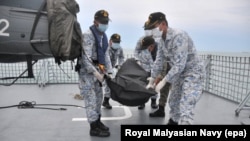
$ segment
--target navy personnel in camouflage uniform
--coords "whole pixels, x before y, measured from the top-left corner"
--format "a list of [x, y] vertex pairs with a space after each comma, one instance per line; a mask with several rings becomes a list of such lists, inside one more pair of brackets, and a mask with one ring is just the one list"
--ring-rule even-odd
[[[124, 62], [124, 56], [123, 49], [120, 44], [121, 40], [121, 36], [119, 34], [115, 33], [110, 37], [109, 44], [109, 53], [112, 66], [113, 69], [120, 69], [120, 67]], [[110, 109], [112, 109], [112, 104], [111, 106], [109, 102], [110, 96], [110, 89], [105, 82], [104, 89], [104, 100], [102, 104], [105, 108]], [[113, 75], [115, 75], [114, 72]]]
[[[167, 100], [169, 92], [169, 86], [165, 85], [160, 91], [159, 105], [156, 104], [157, 95], [151, 97], [151, 107], [154, 109], [158, 108], [157, 110], [149, 114], [150, 117], [165, 117], [165, 107]], [[151, 51], [151, 55], [153, 59], [153, 61], [155, 61], [158, 48], [161, 47], [163, 47], [163, 44], [160, 39], [162, 37], [158, 37], [158, 35], [155, 35], [155, 33], [152, 27], [147, 26], [148, 23], [146, 21], [144, 24], [144, 28], [145, 36], [141, 37], [137, 43], [134, 53], [134, 56], [136, 60], [138, 60], [138, 56], [140, 52], [140, 50], [141, 40], [146, 36], [150, 36], [154, 38], [155, 40], [155, 46], [152, 52]], [[170, 67], [168, 63], [166, 62], [164, 63], [163, 64], [163, 68], [161, 72], [156, 78], [158, 80], [162, 79], [166, 74], [169, 71]], [[138, 109], [143, 109], [145, 106], [145, 104], [139, 106]], [[154, 81], [150, 76], [149, 79], [149, 81], [155, 82]], [[154, 87], [149, 85], [148, 85], [147, 88]]]
[[81, 66], [79, 74], [80, 84], [80, 91], [84, 98], [86, 109], [86, 113], [88, 121], [90, 124], [90, 135], [93, 136], [105, 137], [110, 136], [109, 128], [101, 122], [101, 106], [103, 99], [102, 83], [104, 74], [112, 73], [111, 61], [108, 52], [108, 40], [105, 31], [107, 30], [109, 21], [109, 15], [107, 11], [103, 10], [100, 10], [95, 13], [94, 20], [94, 25], [90, 26], [89, 30], [83, 33], [83, 51], [82, 58], [80, 61]]
[[[151, 101], [151, 107], [154, 108], [159, 108], [155, 111], [150, 113], [149, 116], [152, 117], [165, 117], [165, 106], [168, 98], [170, 86], [168, 85], [166, 85], [160, 90], [159, 95], [160, 93], [159, 103], [157, 107], [156, 102]], [[158, 35], [155, 28], [151, 26], [148, 26], [148, 21], [146, 21], [144, 25], [144, 29], [146, 37], [147, 36], [152, 36], [155, 40], [156, 50], [155, 48], [153, 52], [151, 52], [154, 62], [155, 61], [157, 52], [157, 48], [161, 48], [164, 47], [164, 43], [162, 39], [161, 39], [162, 37]], [[156, 78], [156, 80], [161, 80], [166, 74], [170, 70], [170, 66], [166, 59], [162, 64], [163, 64], [163, 68], [161, 72]], [[153, 80], [151, 76], [148, 80], [152, 82], [154, 82], [154, 78]], [[152, 86], [148, 85], [147, 88], [153, 87], [155, 86]], [[135, 51], [135, 55], [137, 52], [139, 51]], [[152, 99], [154, 97], [153, 95]]]
[[[145, 71], [149, 73], [148, 77], [150, 77], [150, 73], [153, 66], [154, 61], [156, 56], [157, 46], [157, 45], [153, 37], [151, 36], [142, 36], [138, 41], [136, 47], [134, 51], [134, 55], [135, 59], [142, 67]], [[156, 103], [157, 95], [150, 97], [151, 101], [151, 107], [155, 109], [159, 106]], [[138, 108], [140, 110], [145, 108], [145, 104], [140, 105]]]
[[192, 124], [194, 115], [194, 109], [202, 93], [203, 86], [203, 82], [205, 77], [205, 70], [203, 62], [197, 53], [196, 49], [192, 40], [188, 34], [184, 31], [168, 27], [168, 23], [166, 19], [164, 14], [160, 12], [150, 13], [150, 15], [147, 22], [148, 26], [154, 27], [154, 34], [161, 37], [164, 44], [164, 48], [158, 48], [157, 56], [151, 74], [152, 79], [155, 79], [156, 77], [162, 69], [164, 60], [168, 61], [170, 65], [170, 69], [164, 78], [160, 81], [156, 79], [154, 82], [149, 82], [150, 84], [155, 83], [156, 87], [156, 91], [160, 91], [164, 85], [171, 85], [169, 101], [170, 113], [170, 118], [168, 124]]

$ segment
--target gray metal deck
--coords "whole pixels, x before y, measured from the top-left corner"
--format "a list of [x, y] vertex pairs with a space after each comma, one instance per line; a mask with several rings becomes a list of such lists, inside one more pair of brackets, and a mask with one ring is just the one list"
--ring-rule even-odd
[[[110, 127], [111, 136], [106, 138], [93, 137], [89, 136], [89, 125], [86, 120], [85, 112], [84, 108], [69, 107], [61, 106], [47, 106], [45, 107], [58, 108], [62, 107], [67, 109], [66, 111], [62, 111], [41, 109], [19, 109], [15, 107], [12, 108], [0, 109], [0, 140], [3, 141], [99, 141], [103, 140], [116, 141], [120, 141], [120, 125], [129, 124], [166, 124], [168, 117], [167, 113], [165, 118], [151, 118], [147, 115], [154, 110], [150, 106], [150, 102], [147, 103], [145, 110], [138, 110], [137, 107], [129, 107], [121, 105], [115, 101], [111, 101], [112, 105], [114, 106], [112, 110], [103, 109], [103, 122]], [[78, 85], [74, 84], [46, 85], [46, 87], [40, 87], [33, 85], [22, 85], [0, 86], [0, 107], [13, 105], [17, 105], [21, 101], [36, 101], [37, 104], [70, 104], [84, 106], [83, 100], [78, 100], [74, 99], [74, 94], [79, 93]], [[238, 106], [238, 104], [221, 98], [208, 93], [204, 93], [196, 108], [196, 112], [194, 124], [203, 125], [231, 125], [250, 124], [250, 110], [243, 110], [240, 112], [238, 118], [235, 114], [235, 110]], [[168, 113], [168, 107], [165, 112]]]

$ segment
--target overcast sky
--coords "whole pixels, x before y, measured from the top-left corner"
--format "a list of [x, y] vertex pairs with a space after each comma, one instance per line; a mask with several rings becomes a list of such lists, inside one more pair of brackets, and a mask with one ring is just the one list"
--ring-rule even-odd
[[187, 31], [192, 38], [198, 51], [235, 52], [250, 52], [250, 0], [76, 0], [80, 7], [80, 11], [77, 15], [83, 32], [88, 31], [89, 26], [93, 24], [93, 20], [95, 12], [101, 9], [107, 10], [112, 21], [109, 23], [109, 27], [106, 33], [109, 37], [114, 33], [120, 34], [122, 40], [121, 44], [123, 48], [134, 49], [137, 41], [144, 33], [143, 28], [144, 23], [148, 18], [149, 14], [153, 12], [164, 12], [171, 28], [178, 28]]

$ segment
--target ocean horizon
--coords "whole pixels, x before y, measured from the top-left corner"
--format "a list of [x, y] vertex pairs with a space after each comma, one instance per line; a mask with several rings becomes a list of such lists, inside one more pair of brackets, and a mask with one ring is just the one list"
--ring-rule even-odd
[[[237, 57], [235, 56], [240, 57], [250, 57], [250, 51], [248, 52], [224, 52], [208, 51], [197, 51], [199, 55], [215, 55], [224, 56], [228, 56]], [[130, 49], [123, 48], [124, 54], [126, 56], [130, 56], [134, 54], [134, 49], [128, 48]]]

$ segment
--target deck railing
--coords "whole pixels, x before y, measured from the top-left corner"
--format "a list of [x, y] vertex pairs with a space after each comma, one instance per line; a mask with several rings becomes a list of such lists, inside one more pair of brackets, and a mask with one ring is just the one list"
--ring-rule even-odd
[[[204, 91], [211, 93], [238, 103], [242, 101], [246, 96], [250, 89], [250, 57], [226, 56], [215, 55], [207, 54], [200, 54], [205, 63], [206, 67], [206, 72], [207, 76], [204, 84]], [[44, 86], [50, 84], [61, 84], [78, 83], [78, 74], [74, 70], [74, 66], [75, 64], [69, 61], [62, 63], [59, 67], [55, 62], [54, 64], [54, 59], [43, 59], [45, 60], [40, 60], [33, 66], [34, 78], [19, 78], [14, 84], [37, 84], [40, 86]], [[0, 63], [0, 85], [6, 85], [11, 84], [15, 79], [1, 79], [3, 78], [12, 77], [16, 77], [20, 75], [27, 67], [27, 63]], [[130, 58], [134, 56], [131, 54], [126, 54], [125, 58]], [[28, 73], [25, 73], [24, 76], [28, 76]]]
[[240, 102], [245, 98], [248, 93], [250, 89], [250, 57], [225, 56], [213, 55], [202, 55], [203, 60], [205, 60], [207, 73], [205, 85], [204, 90], [206, 91], [225, 98], [236, 102]]

